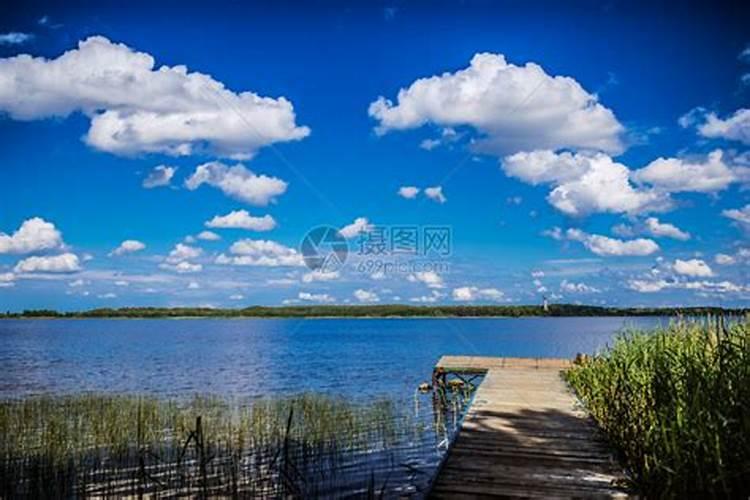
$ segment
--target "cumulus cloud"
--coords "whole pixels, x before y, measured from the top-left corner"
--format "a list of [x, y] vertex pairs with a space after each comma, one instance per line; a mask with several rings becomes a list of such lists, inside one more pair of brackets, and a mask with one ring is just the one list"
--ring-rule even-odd
[[413, 199], [417, 196], [420, 191], [420, 189], [416, 187], [412, 186], [403, 186], [399, 188], [397, 194], [406, 199]]
[[408, 275], [407, 280], [411, 282], [416, 282], [424, 284], [431, 288], [435, 288], [437, 289], [445, 287], [443, 279], [437, 272], [433, 271], [421, 271]]
[[567, 239], [580, 242], [589, 250], [596, 255], [605, 256], [644, 256], [652, 254], [660, 250], [658, 244], [652, 240], [643, 238], [639, 238], [631, 240], [622, 240], [601, 235], [590, 234], [577, 229], [568, 229], [565, 234]]
[[746, 225], [750, 225], [750, 203], [741, 208], [737, 209], [731, 209], [723, 210], [722, 213], [723, 216], [738, 222]]
[[720, 253], [715, 255], [714, 261], [720, 265], [732, 265], [736, 263], [737, 259], [733, 256], [725, 254]]
[[199, 263], [193, 263], [189, 261], [198, 258], [203, 252], [201, 248], [191, 246], [180, 243], [178, 243], [170, 252], [164, 261], [160, 264], [160, 268], [179, 273], [193, 273], [200, 272], [204, 267]]
[[396, 104], [382, 96], [369, 105], [369, 115], [378, 121], [376, 132], [381, 135], [393, 130], [414, 129], [430, 123], [445, 127], [470, 126], [477, 130], [480, 136], [475, 145], [478, 150], [502, 154], [526, 150], [541, 149], [580, 148], [619, 152], [623, 149], [620, 138], [623, 128], [611, 110], [598, 103], [597, 95], [588, 93], [574, 78], [548, 75], [538, 64], [530, 63], [520, 66], [508, 63], [502, 54], [479, 53], [472, 58], [469, 67], [458, 71], [416, 80], [408, 87], [399, 91]]
[[43, 219], [38, 217], [34, 217], [23, 222], [19, 228], [11, 235], [0, 232], [0, 254], [21, 254], [57, 248], [63, 246], [62, 236], [52, 223], [48, 222]]
[[672, 267], [675, 272], [681, 275], [696, 277], [710, 277], [714, 275], [712, 270], [703, 260], [697, 259], [682, 260], [676, 259]]
[[379, 296], [374, 292], [361, 289], [358, 289], [353, 292], [354, 297], [360, 302], [365, 303], [372, 303], [379, 302], [380, 300]]
[[335, 298], [326, 293], [321, 293], [299, 292], [298, 295], [298, 299], [302, 301], [318, 303], [328, 303], [335, 302]]
[[500, 301], [504, 299], [504, 293], [496, 288], [481, 288], [474, 286], [465, 286], [456, 288], [452, 292], [452, 297], [454, 301], [480, 301], [484, 300], [489, 301]]
[[425, 295], [411, 298], [409, 299], [411, 302], [424, 303], [434, 303], [444, 298], [445, 294], [436, 290], [432, 290], [432, 291], [429, 295]]
[[205, 230], [207, 231], [203, 231], [196, 235], [196, 238], [200, 240], [207, 241], [217, 241], [221, 239], [221, 236], [211, 231]]
[[77, 255], [70, 253], [65, 253], [60, 255], [50, 256], [35, 256], [29, 257], [18, 262], [14, 268], [14, 272], [18, 274], [23, 273], [72, 273], [82, 270]]
[[235, 93], [208, 75], [190, 71], [184, 66], [156, 67], [154, 58], [149, 54], [135, 51], [123, 44], [113, 43], [103, 36], [94, 36], [79, 42], [77, 47], [54, 59], [35, 57], [25, 54], [0, 60], [0, 109], [16, 120], [32, 120], [53, 117], [65, 117], [75, 112], [82, 112], [92, 121], [84, 140], [94, 148], [116, 154], [159, 153], [174, 155], [189, 155], [202, 148], [220, 156], [238, 158], [249, 158], [260, 148], [274, 143], [302, 139], [311, 133], [307, 127], [297, 126], [293, 106], [287, 99], [262, 97], [250, 91]]
[[302, 277], [302, 282], [307, 283], [318, 281], [332, 281], [337, 279], [340, 277], [340, 273], [336, 271], [325, 271], [318, 269], [305, 273]]
[[642, 293], [655, 293], [667, 289], [690, 290], [709, 294], [720, 295], [732, 293], [746, 293], [750, 292], [750, 286], [737, 284], [728, 280], [720, 281], [710, 281], [706, 280], [692, 281], [670, 281], [659, 279], [657, 280], [630, 280], [626, 286], [632, 290]]
[[33, 34], [18, 32], [10, 32], [8, 33], [0, 34], [0, 45], [18, 45], [26, 43], [30, 41], [34, 38]]
[[744, 177], [743, 171], [726, 164], [724, 151], [716, 149], [704, 159], [658, 158], [645, 167], [633, 172], [633, 179], [642, 183], [647, 183], [662, 191], [675, 192], [699, 192], [706, 193], [724, 190], [731, 184], [740, 180]]
[[223, 265], [254, 266], [269, 267], [290, 266], [303, 266], [304, 262], [302, 256], [297, 250], [283, 245], [277, 242], [268, 240], [261, 240], [243, 239], [232, 244], [229, 250], [232, 255], [219, 254], [214, 263]]
[[560, 290], [564, 292], [578, 294], [600, 293], [601, 290], [583, 283], [577, 283], [564, 280], [560, 283]]
[[668, 197], [653, 190], [635, 187], [630, 181], [631, 170], [624, 165], [616, 162], [606, 154], [598, 153], [574, 153], [566, 152], [558, 153], [548, 150], [526, 151], [505, 157], [500, 164], [506, 174], [531, 184], [550, 184], [554, 187], [547, 197], [548, 202], [563, 213], [574, 216], [581, 216], [600, 212], [623, 213], [637, 213], [649, 210], [661, 210], [668, 206]]
[[698, 133], [703, 137], [712, 138], [718, 138], [742, 142], [743, 144], [750, 145], [750, 109], [744, 108], [739, 109], [729, 116], [725, 118], [720, 118], [715, 112], [707, 112], [701, 108], [697, 108], [680, 118], [680, 124], [685, 127], [696, 125]]
[[433, 187], [429, 187], [425, 188], [424, 192], [427, 197], [438, 203], [442, 204], [446, 202], [447, 200], [442, 191], [442, 186], [435, 186]]
[[142, 186], [147, 189], [170, 185], [171, 180], [178, 168], [165, 165], [158, 165], [152, 169], [142, 183]]
[[111, 252], [110, 251], [110, 256], [121, 256], [127, 254], [134, 253], [142, 250], [146, 248], [145, 244], [139, 241], [135, 240], [125, 240], [116, 248]]
[[251, 205], [265, 206], [272, 202], [286, 191], [288, 183], [280, 179], [263, 175], [257, 175], [240, 164], [235, 165], [230, 167], [220, 162], [208, 162], [197, 167], [195, 171], [185, 182], [185, 186], [190, 190], [194, 190], [205, 184], [218, 188], [226, 195], [233, 198]]
[[672, 224], [660, 222], [658, 218], [654, 217], [650, 217], [645, 220], [646, 231], [654, 237], [666, 237], [675, 239], [685, 241], [690, 239], [690, 234], [681, 230]]
[[223, 216], [216, 216], [204, 224], [211, 228], [234, 228], [258, 231], [268, 231], [276, 228], [276, 222], [273, 217], [267, 214], [261, 217], [256, 217], [252, 216], [245, 210], [233, 211]]
[[14, 273], [0, 273], [0, 288], [5, 288], [14, 286], [16, 277]]
[[350, 239], [355, 237], [362, 233], [371, 231], [373, 227], [369, 222], [367, 218], [363, 217], [360, 217], [355, 219], [353, 223], [345, 226], [339, 230], [339, 234], [346, 239]]

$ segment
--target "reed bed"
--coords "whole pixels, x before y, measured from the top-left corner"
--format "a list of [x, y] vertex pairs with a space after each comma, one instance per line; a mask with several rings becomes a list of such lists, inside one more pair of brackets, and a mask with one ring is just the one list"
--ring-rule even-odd
[[0, 498], [53, 498], [145, 496], [157, 498], [229, 496], [237, 497], [303, 497], [330, 495], [340, 489], [345, 477], [347, 492], [374, 493], [386, 487], [382, 479], [394, 458], [386, 452], [396, 444], [400, 435], [412, 430], [407, 421], [397, 415], [393, 404], [386, 400], [360, 406], [341, 399], [311, 394], [289, 398], [239, 402], [208, 396], [180, 402], [146, 397], [89, 394], [62, 397], [44, 396], [0, 402]]
[[699, 321], [679, 321], [653, 331], [632, 331], [624, 333], [602, 354], [591, 358], [583, 357], [566, 374], [567, 380], [612, 442], [619, 450], [637, 488], [647, 497], [694, 498], [698, 497], [743, 498], [750, 496], [750, 318], [728, 322], [716, 318]]

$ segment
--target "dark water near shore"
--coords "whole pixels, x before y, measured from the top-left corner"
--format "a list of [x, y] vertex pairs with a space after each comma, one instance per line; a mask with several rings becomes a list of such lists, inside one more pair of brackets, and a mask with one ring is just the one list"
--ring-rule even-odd
[[444, 354], [535, 357], [572, 357], [579, 352], [592, 353], [606, 346], [618, 332], [631, 327], [649, 327], [669, 321], [663, 318], [598, 318], [438, 319], [302, 319], [82, 320], [0, 320], [0, 398], [12, 398], [41, 393], [64, 394], [87, 392], [142, 393], [181, 399], [197, 393], [249, 398], [319, 392], [367, 404], [383, 397], [393, 401], [398, 412], [412, 422], [390, 450], [379, 449], [348, 459], [350, 472], [343, 475], [333, 496], [353, 494], [371, 473], [377, 488], [387, 484], [386, 497], [411, 494], [419, 498], [429, 483], [453, 433], [454, 413], [441, 414], [447, 421], [437, 421], [431, 397], [415, 392], [420, 382], [429, 381], [434, 363]]

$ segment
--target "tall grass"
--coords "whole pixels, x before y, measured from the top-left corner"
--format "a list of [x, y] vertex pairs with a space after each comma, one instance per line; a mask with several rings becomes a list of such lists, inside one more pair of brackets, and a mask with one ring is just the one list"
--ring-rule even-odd
[[[393, 446], [404, 423], [395, 413], [393, 404], [386, 400], [367, 405], [356, 405], [341, 399], [309, 394], [291, 398], [239, 402], [213, 397], [198, 397], [186, 402], [167, 401], [148, 397], [120, 396], [90, 394], [60, 397], [46, 396], [0, 402], [0, 498], [43, 498], [153, 496], [307, 497], [330, 493], [340, 486], [341, 471], [353, 468], [365, 456], [369, 456]], [[376, 490], [372, 468], [384, 466], [368, 459], [358, 476], [347, 475], [347, 481], [358, 481], [362, 490]]]
[[726, 323], [719, 318], [695, 322], [681, 321], [651, 332], [634, 331], [624, 334], [603, 354], [590, 358], [584, 358], [566, 373], [566, 378], [615, 446], [619, 449], [636, 486], [648, 497], [716, 497], [747, 498], [750, 493], [750, 318]]

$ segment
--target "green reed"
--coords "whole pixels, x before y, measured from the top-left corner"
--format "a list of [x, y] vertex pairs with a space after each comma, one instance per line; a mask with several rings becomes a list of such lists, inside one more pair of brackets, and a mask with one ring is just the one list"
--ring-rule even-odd
[[70, 396], [41, 396], [0, 402], [0, 498], [22, 497], [49, 498], [96, 496], [113, 497], [149, 494], [168, 496], [311, 496], [336, 488], [336, 471], [359, 452], [387, 449], [396, 441], [400, 426], [407, 425], [397, 417], [392, 403], [384, 400], [368, 405], [357, 405], [338, 398], [309, 394], [287, 398], [244, 401], [208, 396], [198, 396], [188, 401], [169, 401], [150, 397], [92, 394]]
[[720, 317], [701, 321], [679, 321], [653, 331], [634, 331], [623, 334], [601, 355], [582, 359], [566, 373], [567, 380], [614, 445], [618, 448], [636, 486], [648, 497], [722, 497], [747, 498], [750, 493], [750, 318], [725, 322]]

